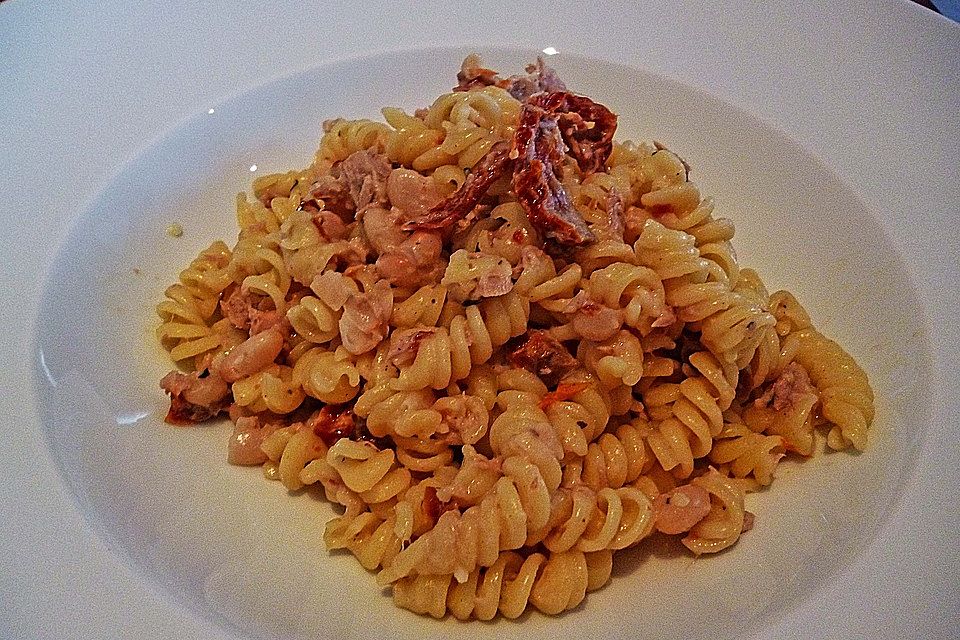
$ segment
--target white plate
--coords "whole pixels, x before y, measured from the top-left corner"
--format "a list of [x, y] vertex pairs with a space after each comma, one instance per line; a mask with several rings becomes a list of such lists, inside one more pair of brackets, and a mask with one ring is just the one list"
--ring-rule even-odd
[[[159, 422], [163, 401], [155, 382], [167, 365], [151, 340], [152, 305], [179, 265], [214, 237], [233, 238], [232, 193], [248, 185], [251, 165], [267, 171], [304, 164], [314, 149], [319, 120], [336, 114], [374, 116], [381, 104], [417, 107], [448, 87], [460, 57], [471, 50], [511, 44], [488, 57], [506, 72], [549, 45], [568, 83], [621, 112], [620, 136], [662, 139], [694, 165], [694, 177], [737, 224], [741, 261], [758, 268], [771, 285], [796, 290], [820, 326], [843, 342], [866, 366], [881, 398], [870, 450], [862, 456], [833, 455], [783, 469], [771, 491], [753, 498], [759, 526], [727, 554], [696, 562], [637, 551], [623, 560], [612, 584], [560, 621], [529, 615], [523, 624], [497, 623], [497, 635], [580, 634], [665, 637], [853, 637], [950, 637], [957, 629], [958, 448], [954, 437], [959, 332], [952, 322], [960, 242], [950, 214], [956, 214], [960, 85], [954, 60], [960, 59], [960, 29], [913, 6], [893, 4], [866, 22], [854, 6], [832, 15], [655, 7], [589, 13], [569, 7], [543, 17], [521, 7], [384, 9], [307, 9], [292, 3], [255, 10], [75, 5], [54, 10], [19, 2], [0, 7], [0, 116], [21, 126], [0, 133], [5, 260], [2, 326], [13, 334], [4, 344], [4, 443], [0, 635], [11, 637], [350, 637], [386, 631], [397, 637], [488, 634], [487, 626], [431, 622], [395, 609], [350, 557], [326, 555], [317, 532], [329, 509], [306, 495], [292, 498], [251, 471], [223, 465], [224, 429], [172, 430]], [[178, 241], [162, 233], [175, 220], [188, 230]], [[938, 53], [936, 60], [907, 52], [919, 46]]]

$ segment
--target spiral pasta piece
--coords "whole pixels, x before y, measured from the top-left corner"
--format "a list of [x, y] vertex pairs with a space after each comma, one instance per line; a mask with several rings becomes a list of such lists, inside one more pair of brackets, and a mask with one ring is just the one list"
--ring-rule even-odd
[[591, 489], [598, 490], [605, 487], [618, 488], [634, 481], [651, 468], [654, 462], [654, 457], [647, 444], [646, 439], [650, 432], [650, 424], [638, 419], [636, 423], [619, 425], [614, 431], [605, 433], [595, 442], [590, 444], [583, 463], [582, 479]]
[[544, 545], [553, 552], [563, 552], [573, 548], [586, 552], [594, 552], [604, 550], [619, 550], [635, 545], [651, 533], [654, 526], [654, 516], [649, 497], [639, 489], [632, 487], [611, 488], [607, 487], [594, 491], [584, 486], [561, 489], [559, 513], [568, 516], [544, 539]]
[[353, 441], [342, 437], [327, 451], [326, 462], [337, 474], [345, 486], [359, 496], [365, 504], [370, 505], [385, 502], [402, 494], [410, 485], [412, 476], [407, 468], [395, 466], [396, 453], [391, 449], [379, 450], [373, 443]]
[[740, 283], [740, 267], [731, 243], [735, 231], [733, 223], [727, 219], [716, 219], [712, 216], [715, 205], [712, 198], [707, 197], [700, 201], [697, 206], [685, 211], [675, 209], [659, 218], [666, 227], [692, 235], [701, 256], [708, 261], [709, 280], [726, 282], [732, 288]]
[[304, 296], [286, 312], [286, 317], [297, 334], [312, 343], [321, 344], [327, 343], [336, 338], [339, 332], [338, 324], [341, 314], [314, 296]]
[[323, 537], [327, 550], [346, 549], [353, 554], [364, 568], [371, 570], [387, 565], [396, 557], [409, 537], [409, 521], [401, 518], [402, 510], [398, 510], [386, 518], [382, 518], [369, 511], [355, 515], [347, 514], [334, 519], [327, 523]]
[[457, 381], [467, 378], [473, 365], [487, 362], [495, 349], [526, 330], [530, 302], [511, 292], [503, 296], [484, 300], [477, 305], [465, 307], [463, 313], [455, 316], [450, 323], [449, 329], [442, 327], [431, 332], [420, 344], [413, 362], [408, 367], [403, 367], [393, 387], [399, 390], [412, 390], [425, 388], [442, 389]]
[[379, 584], [386, 585], [410, 575], [454, 575], [458, 580], [463, 580], [478, 567], [489, 567], [496, 561], [500, 551], [518, 549], [524, 546], [530, 531], [546, 524], [550, 509], [548, 490], [533, 465], [513, 457], [515, 464], [508, 472], [525, 482], [516, 482], [506, 476], [500, 479], [492, 491], [478, 504], [463, 512], [449, 511], [442, 514], [432, 529], [418, 538], [396, 556], [391, 564], [379, 573], [377, 579]]
[[736, 381], [735, 369], [729, 368], [725, 371], [717, 359], [710, 354], [701, 353], [691, 356], [691, 364], [706, 374], [686, 378], [678, 384], [668, 383], [652, 387], [644, 393], [644, 401], [650, 416], [656, 421], [653, 431], [646, 440], [665, 471], [677, 468], [682, 477], [688, 477], [693, 471], [694, 460], [706, 456], [713, 446], [713, 440], [723, 428], [723, 411], [732, 399]]
[[563, 451], [571, 455], [581, 456], [586, 454], [588, 445], [596, 439], [606, 428], [613, 409], [609, 396], [587, 371], [575, 371], [566, 378], [567, 384], [582, 388], [567, 399], [543, 399], [540, 403], [561, 445]]
[[382, 151], [387, 141], [389, 130], [384, 124], [369, 120], [347, 120], [339, 118], [324, 124], [325, 132], [321, 140], [315, 161], [322, 166], [329, 166], [346, 158], [356, 151], [372, 149]]
[[233, 383], [231, 389], [235, 404], [254, 412], [270, 411], [277, 414], [289, 414], [300, 406], [305, 396], [300, 384], [294, 380], [294, 368], [282, 365], [275, 365]]
[[314, 460], [326, 457], [327, 448], [320, 437], [311, 429], [303, 428], [303, 424], [298, 423], [277, 430], [264, 441], [262, 448], [272, 462], [276, 464], [276, 472], [275, 479], [279, 479], [288, 490], [293, 491], [301, 489], [305, 484], [301, 478], [301, 473], [308, 464]]
[[504, 90], [498, 87], [487, 87], [476, 91], [445, 94], [436, 100], [427, 112], [424, 122], [427, 127], [444, 130], [445, 134], [439, 150], [457, 160], [456, 164], [463, 168], [470, 168], [479, 161], [496, 141], [513, 137], [520, 114], [520, 103]]
[[825, 420], [832, 424], [827, 441], [832, 449], [842, 449], [852, 446], [862, 452], [866, 447], [867, 433], [874, 416], [874, 395], [865, 373], [852, 357], [835, 342], [812, 329], [805, 329], [787, 337], [783, 350], [793, 354], [793, 361], [799, 363], [808, 373], [820, 396], [821, 412]]
[[666, 307], [663, 286], [657, 273], [650, 268], [619, 262], [592, 272], [586, 289], [592, 298], [601, 302], [610, 308], [623, 309], [625, 323], [640, 330], [646, 334], [652, 326], [663, 326], [672, 323], [674, 319], [672, 311]]
[[735, 543], [743, 530], [744, 520], [743, 492], [732, 482], [714, 469], [710, 469], [706, 474], [695, 479], [690, 483], [706, 490], [710, 494], [711, 506], [709, 514], [689, 531], [690, 532], [681, 542], [696, 555], [719, 552]]
[[217, 241], [201, 252], [180, 275], [178, 283], [167, 288], [165, 292], [166, 300], [157, 305], [157, 313], [162, 320], [157, 330], [157, 338], [170, 352], [172, 359], [178, 361], [203, 355], [239, 342], [223, 324], [218, 328], [213, 319], [221, 293], [233, 282], [228, 270], [232, 253], [222, 241]]
[[700, 332], [700, 341], [720, 360], [736, 363], [740, 369], [748, 365], [765, 334], [765, 329], [774, 325], [776, 321], [752, 296], [732, 289], [729, 279], [711, 279], [710, 262], [702, 258], [694, 237], [685, 233], [669, 229], [654, 220], [647, 220], [634, 247], [643, 263], [653, 268], [664, 281], [666, 302], [673, 307], [678, 318], [683, 321], [693, 323]]
[[718, 435], [709, 456], [710, 461], [722, 468], [727, 465], [732, 476], [736, 478], [745, 478], [751, 475], [760, 486], [768, 486], [772, 481], [775, 467], [785, 454], [785, 439], [778, 435], [764, 435], [753, 431], [743, 423], [728, 423]]
[[396, 444], [397, 458], [400, 464], [414, 472], [427, 473], [437, 473], [452, 462], [454, 455], [452, 446], [447, 438], [420, 438], [416, 437], [406, 438], [398, 436], [394, 438]]
[[260, 236], [251, 234], [239, 240], [232, 254], [229, 269], [235, 281], [241, 284], [241, 290], [269, 297], [275, 310], [281, 314], [286, 312], [286, 299], [292, 280], [286, 269], [278, 241], [273, 236]]
[[609, 581], [612, 559], [610, 552], [584, 553], [574, 551], [548, 555], [534, 553], [524, 557], [515, 552], [504, 552], [491, 567], [473, 571], [463, 583], [458, 583], [453, 576], [418, 576], [401, 580], [393, 585], [394, 602], [399, 606], [415, 612], [441, 618], [448, 613], [461, 620], [492, 620], [498, 613], [511, 620], [519, 617], [530, 604], [546, 614], [555, 615], [579, 605], [587, 592], [600, 588]]
[[317, 347], [309, 350], [298, 359], [293, 368], [293, 379], [306, 394], [325, 403], [337, 404], [346, 402], [354, 398], [359, 391], [360, 379], [360, 372], [350, 359], [349, 355], [342, 347], [333, 352]]

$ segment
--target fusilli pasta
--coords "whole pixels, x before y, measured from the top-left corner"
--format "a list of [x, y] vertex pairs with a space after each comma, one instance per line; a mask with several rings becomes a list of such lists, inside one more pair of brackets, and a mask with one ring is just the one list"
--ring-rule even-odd
[[336, 119], [325, 123], [318, 151], [308, 168], [260, 177], [236, 202], [239, 236], [233, 249], [217, 240], [191, 262], [158, 306], [158, 339], [185, 371], [173, 371], [160, 382], [172, 399], [167, 421], [191, 424], [227, 413], [235, 424], [229, 459], [236, 464], [257, 464], [289, 491], [316, 490], [344, 510], [322, 532], [327, 549], [347, 549], [392, 592], [396, 605], [422, 614], [470, 619], [517, 618], [529, 605], [550, 616], [573, 608], [610, 579], [613, 555], [654, 535], [675, 536], [695, 555], [726, 550], [753, 524], [743, 493], [770, 485], [784, 455], [811, 456], [822, 425], [829, 447], [865, 449], [875, 401], [866, 374], [840, 346], [820, 333], [788, 291], [768, 292], [756, 271], [741, 267], [732, 244], [735, 228], [689, 178], [687, 163], [661, 145], [612, 141], [617, 116], [591, 99], [571, 93], [542, 60], [525, 74], [502, 79], [472, 56], [463, 63], [457, 88], [411, 114], [397, 108], [383, 108], [384, 122]]

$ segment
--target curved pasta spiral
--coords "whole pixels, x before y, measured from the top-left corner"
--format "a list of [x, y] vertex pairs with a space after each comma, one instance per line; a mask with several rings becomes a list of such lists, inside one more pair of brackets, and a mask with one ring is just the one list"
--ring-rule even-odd
[[342, 438], [327, 450], [326, 462], [336, 473], [342, 483], [351, 491], [358, 495], [365, 505], [371, 506], [380, 504], [399, 497], [410, 486], [412, 477], [409, 469], [395, 465], [396, 455], [392, 449], [379, 450], [373, 443]]
[[404, 466], [414, 472], [427, 473], [437, 473], [453, 461], [453, 449], [449, 439], [445, 436], [425, 438], [414, 437], [406, 438], [397, 435], [394, 439], [396, 443], [397, 459]]
[[639, 489], [630, 486], [617, 488], [604, 487], [596, 491], [583, 485], [561, 488], [558, 494], [559, 501], [555, 507], [554, 520], [559, 520], [558, 524], [544, 540], [544, 544], [550, 551], [563, 552], [574, 548], [586, 552], [625, 549], [638, 543], [652, 532], [654, 525], [654, 516], [649, 496]]
[[867, 433], [874, 416], [874, 395], [865, 372], [847, 352], [835, 342], [811, 328], [791, 334], [784, 340], [783, 351], [792, 355], [792, 360], [800, 364], [808, 373], [819, 394], [823, 418], [833, 425], [826, 439], [832, 449], [842, 449], [852, 446], [861, 452], [866, 448]]
[[236, 199], [236, 217], [242, 236], [275, 234], [286, 219], [296, 212], [309, 189], [309, 171], [290, 171], [285, 173], [268, 174], [256, 178], [253, 183], [254, 200], [249, 200], [245, 193], [238, 193]]
[[387, 382], [367, 391], [356, 401], [355, 410], [357, 415], [366, 418], [367, 429], [374, 437], [390, 437], [425, 441], [439, 435], [448, 438], [447, 444], [474, 444], [486, 434], [489, 418], [486, 406], [482, 398], [464, 393], [446, 396], [438, 399], [431, 390], [397, 391]]
[[317, 480], [307, 475], [308, 482], [304, 482], [303, 472], [312, 461], [325, 458], [327, 453], [327, 447], [319, 436], [300, 422], [278, 429], [265, 439], [261, 447], [268, 457], [270, 466], [265, 466], [264, 471], [268, 478], [280, 480], [288, 490], [295, 491]]
[[409, 535], [404, 532], [404, 524], [396, 512], [382, 518], [369, 510], [356, 515], [343, 515], [328, 522], [325, 527], [323, 538], [328, 550], [347, 549], [354, 555], [363, 567], [369, 570], [375, 570], [382, 566], [388, 565], [401, 550]]
[[445, 287], [438, 285], [428, 285], [420, 288], [401, 301], [395, 304], [390, 320], [390, 324], [398, 328], [412, 328], [416, 326], [429, 327], [434, 327], [438, 325], [447, 297], [447, 292]]
[[687, 172], [682, 160], [675, 154], [663, 148], [659, 148], [650, 155], [640, 160], [639, 167], [642, 177], [637, 183], [637, 188], [644, 193], [638, 198], [640, 203], [644, 208], [665, 216], [683, 218], [700, 205], [701, 199], [699, 190], [695, 184], [687, 180]]
[[699, 202], [697, 206], [686, 212], [679, 212], [675, 209], [668, 214], [658, 218], [666, 227], [692, 235], [702, 258], [708, 261], [709, 280], [726, 281], [732, 288], [739, 283], [740, 269], [731, 242], [735, 232], [733, 224], [729, 219], [717, 219], [713, 218], [714, 200], [708, 197]]
[[502, 296], [486, 299], [478, 304], [466, 307], [452, 319], [448, 328], [442, 327], [437, 329], [420, 343], [416, 356], [409, 366], [401, 368], [399, 376], [393, 384], [394, 388], [400, 390], [413, 390], [425, 388], [442, 389], [468, 376], [474, 364], [487, 363], [495, 349], [526, 330], [530, 309], [528, 300], [512, 291]]
[[536, 397], [528, 392], [518, 391], [504, 391], [499, 394], [497, 404], [504, 410], [492, 422], [489, 429], [489, 444], [493, 453], [499, 456], [519, 456], [534, 463], [551, 493], [559, 486], [562, 476], [560, 461], [564, 456], [564, 447], [572, 448], [582, 434], [578, 431], [558, 434], [553, 422], [537, 403]]
[[325, 455], [308, 463], [298, 475], [302, 484], [322, 483], [329, 499], [347, 506], [345, 513], [327, 523], [324, 532], [324, 542], [329, 550], [345, 548], [352, 552], [364, 567], [371, 570], [388, 564], [411, 537], [414, 519], [412, 505], [397, 500], [410, 488], [411, 478], [409, 470], [395, 466], [392, 450], [379, 451], [370, 443], [361, 443], [341, 439], [330, 448]]
[[308, 395], [325, 403], [338, 404], [352, 400], [359, 392], [361, 380], [359, 371], [344, 348], [340, 347], [335, 351], [329, 351], [319, 347], [310, 349], [297, 360], [293, 368], [293, 381]]
[[[748, 375], [744, 377], [745, 391], [750, 392], [759, 387], [779, 372], [781, 364], [780, 359], [780, 338], [776, 324], [764, 327], [762, 335], [752, 360], [747, 367]], [[753, 298], [760, 307], [769, 309], [776, 321], [775, 306], [762, 281], [757, 273], [751, 269], [742, 269], [736, 287], [738, 291]]]
[[601, 239], [595, 243], [579, 249], [576, 253], [577, 260], [575, 264], [581, 268], [584, 274], [589, 275], [595, 271], [616, 263], [638, 264], [638, 260], [631, 245], [616, 239]]
[[452, 158], [456, 158], [456, 164], [462, 168], [472, 167], [483, 157], [495, 142], [512, 138], [520, 116], [520, 103], [506, 91], [498, 87], [486, 87], [477, 91], [448, 93], [438, 98], [429, 109], [424, 119], [425, 125], [432, 129], [441, 129], [445, 131], [444, 139], [439, 148], [441, 152]]
[[[535, 398], [523, 391], [504, 391], [498, 400], [504, 407], [503, 413], [494, 420], [489, 429], [490, 448], [501, 458], [500, 477], [475, 505], [462, 512], [450, 511], [442, 514], [433, 529], [414, 541], [378, 578], [381, 584], [387, 584], [411, 574], [454, 574], [462, 578], [478, 567], [490, 566], [497, 558], [500, 551], [516, 549], [544, 538], [551, 513], [551, 494], [558, 488], [562, 476], [559, 461], [563, 456], [560, 443], [547, 416], [535, 405]], [[608, 501], [611, 518], [615, 517], [616, 499]]]
[[665, 383], [652, 386], [643, 395], [645, 405], [650, 416], [654, 421], [654, 429], [647, 439], [648, 444], [663, 468], [668, 471], [676, 468], [681, 477], [688, 477], [693, 471], [694, 460], [706, 456], [713, 445], [713, 440], [723, 429], [723, 412], [734, 398], [738, 374], [736, 368], [721, 362], [711, 353], [700, 352], [690, 357], [691, 375], [679, 383]]
[[[532, 268], [534, 262], [539, 262], [542, 268], [551, 268], [546, 264], [544, 251], [534, 246], [540, 233], [533, 227], [521, 206], [516, 202], [509, 201], [495, 207], [487, 218], [482, 219], [465, 231], [453, 236], [453, 246], [472, 252], [476, 252], [505, 259], [513, 266], [520, 265], [528, 269]], [[515, 283], [521, 287], [520, 292], [525, 292], [527, 287], [522, 280], [529, 280], [529, 276]]]
[[172, 358], [177, 361], [193, 358], [236, 344], [244, 339], [231, 330], [228, 323], [215, 324], [212, 319], [219, 303], [220, 295], [233, 281], [228, 270], [232, 253], [223, 242], [217, 241], [201, 252], [179, 276], [179, 282], [166, 288], [164, 301], [158, 304], [156, 310], [162, 321], [156, 332], [159, 340], [170, 352]]
[[476, 91], [447, 93], [439, 97], [422, 118], [408, 115], [399, 109], [386, 108], [381, 111], [392, 130], [388, 135], [385, 148], [389, 160], [422, 172], [449, 167], [469, 168], [476, 164], [497, 140], [511, 139], [519, 118], [521, 104], [501, 88], [487, 87]]
[[664, 326], [673, 323], [673, 314], [666, 306], [663, 286], [657, 273], [649, 268], [626, 263], [618, 262], [592, 272], [586, 287], [590, 297], [614, 309], [623, 309], [625, 324], [640, 329], [642, 334], [649, 333], [651, 326]]
[[730, 480], [722, 475], [714, 469], [710, 469], [707, 473], [692, 480], [691, 483], [704, 489], [711, 495], [711, 509], [707, 516], [691, 529], [688, 535], [681, 542], [696, 555], [719, 552], [735, 543], [743, 530], [745, 512], [743, 502], [743, 492]]
[[[709, 263], [701, 257], [694, 237], [683, 232], [669, 229], [654, 219], [645, 221], [640, 235], [634, 244], [634, 251], [640, 263], [654, 270], [666, 286], [668, 281], [687, 276], [693, 278], [692, 283], [698, 284], [706, 281], [709, 270]], [[674, 306], [680, 305], [669, 303]]]
[[273, 209], [258, 199], [250, 201], [245, 193], [238, 193], [236, 197], [236, 214], [238, 225], [242, 232], [251, 233], [259, 235], [273, 233], [279, 230], [282, 221]]
[[322, 167], [327, 167], [346, 158], [356, 151], [372, 149], [378, 151], [383, 151], [389, 135], [389, 128], [382, 123], [364, 119], [356, 120], [348, 120], [340, 118], [325, 123], [325, 132], [321, 140], [316, 157], [316, 163]]
[[695, 238], [685, 233], [668, 229], [654, 220], [648, 220], [634, 247], [642, 263], [652, 267], [663, 280], [667, 303], [675, 308], [678, 319], [691, 323], [691, 327], [700, 332], [700, 340], [717, 358], [727, 362], [734, 362], [741, 370], [751, 361], [757, 348], [764, 336], [764, 329], [775, 325], [775, 319], [749, 296], [731, 289], [728, 279], [710, 281], [710, 263], [702, 258], [695, 244]]
[[553, 299], [560, 299], [572, 297], [574, 289], [580, 282], [583, 271], [580, 265], [572, 264], [562, 270], [554, 276], [532, 288], [529, 293], [529, 301], [538, 303]]
[[419, 118], [411, 116], [396, 108], [383, 108], [382, 113], [385, 120], [392, 128], [387, 138], [385, 152], [390, 161], [419, 171], [428, 171], [452, 163], [452, 158], [441, 152], [439, 147], [444, 137], [444, 130], [430, 128]]
[[646, 442], [651, 426], [644, 420], [638, 419], [633, 423], [620, 424], [615, 430], [602, 434], [597, 441], [591, 443], [583, 462], [582, 481], [594, 491], [605, 487], [618, 488], [632, 482], [651, 469], [655, 459]]
[[286, 299], [292, 280], [286, 268], [279, 244], [275, 237], [271, 235], [263, 236], [251, 234], [240, 238], [232, 254], [229, 270], [235, 282], [240, 283], [242, 291], [269, 297], [278, 313], [285, 314], [287, 307]]
[[588, 445], [601, 435], [606, 428], [613, 409], [610, 398], [593, 375], [584, 370], [575, 370], [564, 379], [565, 384], [584, 387], [567, 399], [547, 402], [543, 409], [561, 443], [563, 451], [576, 456], [586, 455]]
[[321, 300], [313, 296], [304, 296], [287, 310], [286, 317], [297, 334], [311, 343], [320, 344], [328, 343], [339, 335], [339, 329], [338, 325], [341, 314], [339, 310], [335, 310]]
[[816, 393], [805, 393], [793, 398], [788, 406], [778, 410], [772, 407], [751, 405], [744, 408], [742, 412], [742, 419], [751, 431], [781, 437], [785, 450], [805, 456], [812, 456], [814, 449], [814, 433], [816, 410], [819, 400]]
[[599, 171], [581, 179], [569, 173], [563, 182], [572, 202], [598, 239], [598, 243], [622, 243], [623, 239], [622, 210], [633, 203], [629, 168], [621, 166], [612, 166], [605, 171]]
[[503, 462], [504, 474], [480, 503], [463, 511], [447, 511], [441, 515], [432, 529], [415, 540], [396, 556], [391, 564], [378, 574], [378, 583], [385, 586], [409, 575], [453, 575], [459, 579], [464, 579], [477, 568], [491, 566], [498, 558], [500, 551], [518, 549], [525, 545], [530, 533], [546, 525], [550, 511], [549, 491], [535, 466], [517, 457], [511, 457]]
[[[591, 373], [583, 369], [574, 370], [563, 379], [567, 390], [560, 394], [548, 393], [546, 385], [534, 374], [522, 369], [512, 369], [500, 374], [496, 382], [502, 391], [497, 397], [497, 404], [504, 410], [491, 426], [491, 443], [498, 452], [503, 443], [510, 442], [513, 437], [527, 432], [537, 435], [557, 459], [586, 455], [588, 445], [604, 431], [611, 414], [610, 397]], [[549, 471], [551, 477], [557, 477], [555, 471]]]
[[509, 619], [518, 618], [529, 604], [547, 614], [554, 615], [579, 605], [586, 593], [600, 588], [609, 581], [612, 565], [612, 554], [608, 551], [585, 553], [574, 551], [548, 554], [533, 553], [525, 557], [515, 552], [502, 552], [496, 562], [488, 568], [481, 568], [471, 572], [464, 582], [460, 583], [451, 575], [429, 575], [404, 578], [393, 585], [394, 602], [399, 606], [420, 614], [427, 614], [440, 619], [448, 613], [461, 620], [475, 619], [491, 621], [498, 613]]
[[270, 411], [277, 414], [287, 414], [298, 408], [303, 401], [305, 396], [299, 381], [295, 380], [295, 369], [284, 365], [273, 365], [252, 375], [233, 382], [231, 389], [234, 401], [237, 405], [255, 413]]
[[747, 425], [739, 422], [731, 422], [726, 424], [715, 440], [709, 459], [723, 470], [727, 468], [734, 478], [745, 478], [752, 475], [760, 487], [771, 484], [776, 466], [785, 453], [785, 439], [778, 435], [766, 435], [752, 431]]
[[812, 327], [812, 323], [806, 311], [791, 293], [781, 290], [770, 295], [770, 309], [776, 320], [776, 333], [783, 338], [794, 332]]
[[376, 437], [383, 437], [388, 435], [427, 438], [438, 432], [443, 421], [443, 416], [433, 408], [436, 396], [428, 389], [421, 389], [410, 391], [397, 391], [388, 384], [384, 384], [367, 391], [359, 398], [355, 406], [355, 411], [358, 416], [365, 417], [368, 430]]
[[610, 395], [611, 401], [611, 414], [616, 415], [623, 415], [633, 406], [632, 388], [643, 378], [644, 368], [644, 355], [642, 343], [631, 331], [621, 330], [611, 338], [600, 343], [581, 341], [577, 351], [577, 357], [597, 378]]

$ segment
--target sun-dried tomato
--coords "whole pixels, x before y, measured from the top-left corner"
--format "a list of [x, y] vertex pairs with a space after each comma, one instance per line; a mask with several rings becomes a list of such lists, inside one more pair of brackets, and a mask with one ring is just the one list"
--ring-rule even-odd
[[312, 426], [314, 434], [321, 438], [328, 447], [336, 443], [339, 439], [351, 436], [355, 431], [354, 415], [352, 409], [349, 405], [328, 405], [324, 406], [312, 420]]
[[573, 204], [558, 175], [566, 148], [562, 140], [557, 122], [538, 106], [529, 104], [524, 106], [515, 136], [513, 153], [517, 158], [512, 183], [517, 199], [534, 227], [561, 245], [576, 246], [585, 244], [594, 240], [594, 236]]
[[420, 230], [443, 229], [466, 217], [479, 203], [490, 187], [497, 180], [510, 172], [514, 162], [510, 157], [511, 145], [509, 141], [501, 141], [494, 144], [484, 157], [480, 159], [467, 177], [463, 185], [452, 195], [432, 208], [422, 217], [408, 220], [402, 227], [406, 230]]
[[547, 393], [539, 402], [539, 407], [545, 411], [548, 407], [557, 402], [562, 402], [570, 399], [590, 387], [589, 383], [584, 382], [582, 383], [563, 383], [559, 384], [555, 391]]
[[533, 95], [528, 104], [532, 107], [537, 107], [556, 118], [563, 139], [581, 170], [588, 175], [602, 169], [613, 148], [613, 139], [617, 125], [617, 116], [606, 107], [586, 97], [562, 91]]
[[518, 200], [533, 225], [560, 245], [579, 246], [594, 241], [595, 237], [577, 211], [560, 181], [564, 155], [568, 150], [586, 175], [603, 167], [612, 149], [612, 141], [616, 126], [616, 116], [605, 107], [587, 98], [563, 91], [534, 94], [524, 105], [512, 145], [505, 141], [497, 142], [473, 169], [460, 189], [419, 218], [408, 220], [404, 225], [405, 230], [443, 229], [465, 218], [478, 204], [495, 181], [513, 170], [512, 185]]
[[423, 509], [424, 513], [432, 520], [435, 521], [445, 512], [459, 509], [459, 504], [454, 498], [446, 502], [441, 502], [437, 496], [437, 490], [434, 486], [429, 486], [424, 490]]
[[515, 172], [512, 185], [518, 201], [524, 210], [532, 225], [559, 244], [570, 246], [580, 246], [594, 241], [595, 237], [570, 199], [569, 195], [555, 174], [553, 166], [539, 159], [533, 159], [521, 169]]
[[549, 388], [557, 385], [562, 378], [576, 367], [578, 362], [559, 341], [551, 337], [545, 331], [533, 330], [528, 333], [525, 341], [512, 351], [509, 357], [510, 362], [515, 366], [523, 368], [537, 375]]
[[612, 141], [616, 126], [616, 116], [605, 107], [585, 97], [561, 91], [533, 95], [523, 107], [511, 155], [517, 159], [512, 184], [518, 200], [533, 225], [561, 245], [578, 246], [594, 241], [595, 237], [574, 206], [561, 182], [564, 153], [569, 152], [585, 175], [602, 169], [612, 149]]
[[172, 395], [169, 409], [165, 419], [168, 424], [182, 426], [191, 425], [206, 421], [219, 415], [225, 407], [229, 400], [210, 406], [203, 406], [194, 404], [187, 401], [178, 395]]

